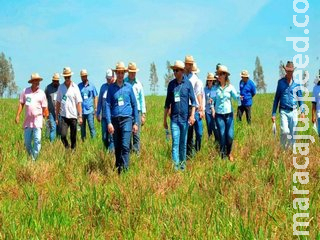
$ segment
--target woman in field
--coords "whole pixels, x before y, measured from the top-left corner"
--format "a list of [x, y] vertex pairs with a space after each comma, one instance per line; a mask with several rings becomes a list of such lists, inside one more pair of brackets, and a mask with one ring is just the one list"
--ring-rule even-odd
[[215, 139], [215, 143], [219, 144], [219, 134], [217, 126], [214, 117], [215, 110], [214, 109], [213, 98], [215, 97], [217, 88], [214, 84], [214, 81], [216, 81], [215, 77], [213, 73], [208, 73], [207, 77], [206, 86], [204, 89], [205, 95], [205, 116], [207, 127], [208, 135], [209, 139], [213, 132]]
[[234, 159], [231, 153], [234, 136], [234, 121], [232, 105], [231, 98], [237, 101], [238, 97], [237, 92], [233, 85], [230, 84], [229, 78], [230, 74], [226, 66], [220, 64], [217, 73], [219, 82], [217, 88], [216, 94], [213, 99], [215, 107], [215, 114], [212, 114], [215, 116], [218, 129], [219, 133], [220, 152], [221, 158], [229, 157], [227, 158], [231, 161], [235, 160]]

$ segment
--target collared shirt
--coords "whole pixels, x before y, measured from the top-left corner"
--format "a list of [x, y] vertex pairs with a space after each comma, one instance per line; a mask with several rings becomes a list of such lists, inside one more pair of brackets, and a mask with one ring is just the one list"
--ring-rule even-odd
[[180, 84], [175, 78], [174, 80], [170, 81], [167, 90], [167, 94], [164, 107], [168, 109], [169, 108], [171, 107], [171, 116], [170, 114], [171, 121], [178, 123], [185, 123], [188, 121], [189, 111], [189, 101], [191, 101], [191, 105], [195, 107], [196, 107], [196, 103], [193, 89], [192, 85], [190, 81], [186, 79], [183, 79]]
[[98, 99], [98, 102], [96, 116], [100, 116], [100, 115], [102, 111], [102, 118], [106, 118], [106, 102], [107, 94], [109, 86], [109, 84], [107, 83], [105, 83], [101, 86]]
[[247, 82], [245, 82], [242, 80], [240, 80], [239, 86], [240, 92], [240, 96], [243, 96], [243, 100], [241, 100], [241, 105], [244, 106], [252, 106], [252, 99], [253, 97], [256, 93], [256, 88], [254, 82], [251, 80], [249, 78]]
[[57, 96], [57, 90], [58, 92], [59, 83], [56, 87], [53, 83], [51, 83], [46, 87], [45, 92], [48, 103], [48, 109], [49, 111], [53, 116], [55, 119], [55, 104]]
[[132, 116], [133, 118], [133, 123], [138, 125], [139, 121], [139, 120], [136, 100], [133, 91], [131, 84], [127, 83], [124, 82], [122, 86], [120, 87], [116, 82], [109, 86], [109, 87], [107, 95], [106, 112], [107, 124], [111, 123], [111, 118], [114, 117], [123, 117]]
[[[303, 101], [297, 101], [297, 97], [302, 97], [302, 92], [300, 89], [299, 91], [300, 85], [296, 83], [292, 79], [290, 84], [288, 83], [286, 78], [284, 77], [278, 81], [277, 89], [276, 92], [273, 105], [272, 116], [276, 116], [276, 111], [280, 101], [280, 107], [278, 108], [285, 110], [290, 111], [294, 110], [293, 109], [297, 104], [298, 103], [300, 107], [303, 103]], [[304, 109], [302, 109], [302, 112], [304, 112]]]
[[48, 106], [46, 97], [44, 91], [39, 88], [34, 92], [32, 90], [30, 86], [29, 88], [25, 88], [23, 91], [20, 95], [20, 100], [19, 98], [20, 103], [25, 105], [25, 119], [23, 125], [24, 128], [42, 128], [43, 120], [43, 108], [45, 108]]
[[236, 90], [233, 85], [229, 84], [222, 88], [219, 84], [216, 88], [216, 94], [213, 99], [214, 101], [215, 108], [215, 112], [219, 114], [227, 114], [233, 112], [232, 104], [231, 99], [232, 98], [235, 100], [237, 100], [239, 96], [238, 95]]
[[[188, 80], [189, 80], [192, 85], [194, 92], [194, 94], [196, 102], [197, 108], [199, 104], [197, 97], [198, 95], [202, 95], [203, 93], [203, 85], [201, 81], [195, 73], [192, 72], [188, 74], [184, 74], [184, 78]], [[191, 102], [188, 103], [191, 105]]]
[[124, 81], [130, 83], [132, 86], [134, 93], [134, 94], [136, 98], [138, 111], [141, 111], [142, 113], [146, 113], [146, 108], [144, 92], [143, 87], [140, 81], [136, 78], [132, 81], [128, 78], [128, 77], [124, 79]]
[[216, 90], [218, 89], [214, 86], [213, 86], [210, 88], [209, 89], [207, 85], [204, 89], [205, 96], [204, 100], [205, 98], [205, 111], [210, 114], [212, 113], [212, 108], [214, 108], [214, 102], [213, 100], [216, 95]]
[[60, 85], [58, 89], [57, 97], [56, 101], [60, 103], [60, 116], [67, 118], [73, 119], [77, 119], [77, 104], [82, 102], [82, 99], [80, 91], [77, 85], [73, 82], [72, 81], [68, 89], [65, 84], [66, 83], [60, 84]]
[[89, 81], [85, 86], [83, 82], [82, 82], [78, 84], [79, 89], [81, 93], [82, 99], [82, 110], [83, 114], [89, 114], [94, 112], [94, 98], [98, 96], [98, 94], [94, 85], [89, 83]]
[[[316, 112], [317, 118], [320, 118], [320, 84], [316, 85], [315, 85], [313, 89], [313, 97], [315, 98], [315, 102], [314, 102], [316, 105]], [[320, 124], [319, 122], [318, 124]]]

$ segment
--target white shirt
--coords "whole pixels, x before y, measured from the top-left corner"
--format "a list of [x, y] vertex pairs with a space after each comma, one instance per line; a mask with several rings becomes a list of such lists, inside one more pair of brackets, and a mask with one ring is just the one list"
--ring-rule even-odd
[[314, 85], [313, 91], [313, 95], [315, 98], [316, 108], [316, 112], [317, 118], [320, 118], [320, 85], [316, 85], [315, 87]]
[[[191, 73], [187, 75], [184, 76], [191, 82], [191, 83], [194, 90], [194, 94], [196, 99], [197, 107], [199, 104], [197, 97], [199, 95], [203, 95], [203, 85], [201, 81], [195, 73]], [[191, 105], [191, 102], [189, 102], [189, 105]]]
[[67, 118], [73, 118], [77, 119], [77, 104], [82, 102], [82, 99], [80, 91], [77, 85], [73, 82], [72, 81], [68, 89], [65, 84], [60, 84], [59, 89], [58, 87], [57, 97], [56, 101], [60, 103], [60, 116]]

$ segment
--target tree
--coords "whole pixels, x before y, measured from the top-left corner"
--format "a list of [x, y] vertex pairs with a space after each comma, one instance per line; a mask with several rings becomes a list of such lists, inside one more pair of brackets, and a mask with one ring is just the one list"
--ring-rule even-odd
[[284, 64], [281, 59], [279, 66], [279, 77], [281, 80], [284, 76], [285, 78], [286, 73], [284, 68]]
[[264, 91], [262, 92], [266, 93], [266, 83], [264, 81], [264, 77], [262, 65], [261, 65], [259, 57], [257, 55], [255, 65], [256, 65], [255, 69], [253, 73], [254, 79], [254, 81], [256, 84], [257, 91], [259, 92]]
[[158, 90], [158, 78], [156, 68], [156, 66], [154, 62], [152, 62], [150, 68], [150, 79], [149, 77], [150, 84], [150, 90], [153, 95], [156, 95]]
[[169, 83], [173, 78], [174, 80], [174, 75], [171, 68], [169, 67], [171, 66], [170, 61], [167, 61], [166, 64], [167, 72], [164, 77], [165, 83], [165, 89], [167, 89]]
[[7, 91], [9, 97], [18, 92], [18, 88], [14, 80], [14, 72], [10, 57], [9, 56], [8, 60], [3, 52], [0, 55], [0, 95], [1, 99], [3, 97], [5, 92]]

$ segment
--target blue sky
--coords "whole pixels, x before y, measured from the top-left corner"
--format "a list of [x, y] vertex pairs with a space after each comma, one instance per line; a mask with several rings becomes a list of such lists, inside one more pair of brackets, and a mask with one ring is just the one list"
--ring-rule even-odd
[[[231, 73], [231, 81], [238, 89], [239, 74], [242, 69], [248, 69], [252, 76], [257, 55], [261, 60], [268, 92], [274, 92], [279, 75], [279, 62], [290, 60], [297, 54], [293, 49], [292, 43], [286, 41], [286, 37], [309, 37], [310, 50], [301, 54], [309, 56], [310, 62], [306, 69], [310, 74], [310, 88], [320, 66], [320, 20], [319, 15], [320, 1], [309, 1], [309, 10], [304, 14], [298, 14], [293, 11], [293, 0], [251, 0], [237, 1], [233, 0], [191, 1], [167, 1], [126, 0], [120, 1], [97, 0], [31, 1], [24, 0], [14, 1], [0, 0], [1, 9], [0, 20], [0, 51], [12, 59], [17, 84], [21, 90], [28, 85], [27, 81], [32, 72], [39, 72], [44, 79], [40, 86], [44, 89], [50, 82], [54, 72], [62, 72], [63, 67], [70, 66], [74, 72], [73, 79], [77, 83], [81, 81], [79, 73], [82, 68], [87, 68], [90, 81], [95, 84], [98, 90], [105, 81], [106, 68], [113, 68], [118, 61], [123, 61], [127, 64], [130, 60], [136, 62], [140, 70], [137, 76], [143, 83], [146, 93], [149, 93], [150, 62], [155, 62], [159, 79], [159, 93], [164, 95], [164, 75], [166, 71], [166, 60], [173, 62], [178, 59], [184, 60], [185, 55], [193, 55], [201, 71], [199, 75], [204, 82], [207, 72], [213, 72], [217, 62], [227, 65]], [[303, 23], [305, 14], [309, 15], [308, 34], [304, 33], [305, 28], [299, 28], [293, 25], [293, 14], [298, 15], [297, 20]], [[299, 3], [298, 7], [303, 8], [305, 4]]]

